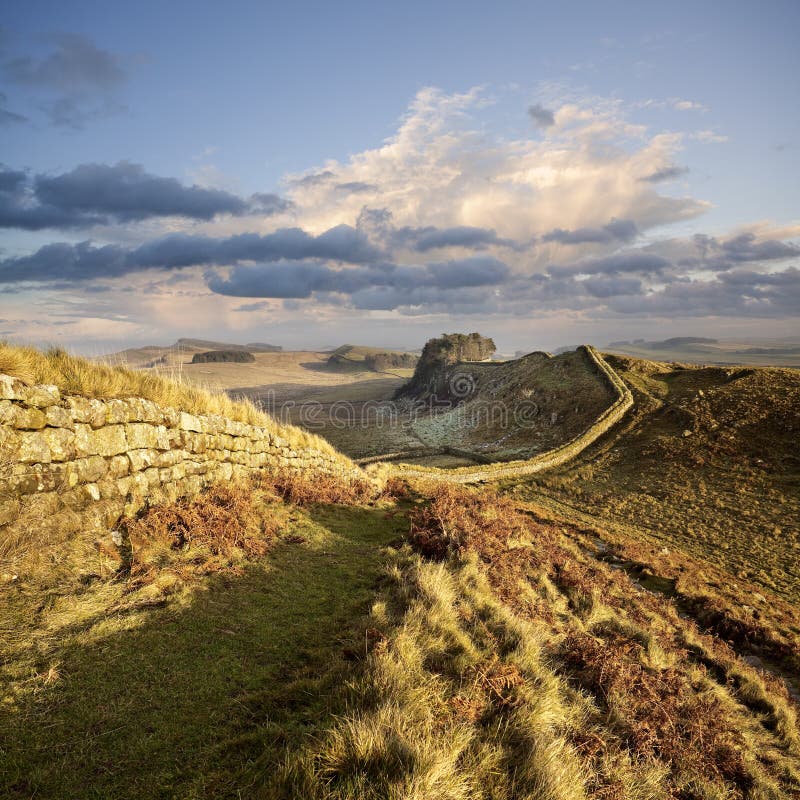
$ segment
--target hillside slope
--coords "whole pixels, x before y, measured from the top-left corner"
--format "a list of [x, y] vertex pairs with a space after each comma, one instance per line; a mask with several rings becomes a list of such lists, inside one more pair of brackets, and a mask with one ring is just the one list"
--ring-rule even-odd
[[608, 360], [634, 392], [635, 405], [625, 422], [569, 464], [541, 476], [516, 483], [514, 488], [520, 497], [548, 497], [569, 508], [584, 510], [596, 519], [634, 528], [665, 544], [675, 544], [724, 567], [742, 580], [752, 580], [796, 602], [800, 597], [800, 465], [796, 445], [800, 427], [800, 375], [797, 371], [766, 368], [696, 368], [608, 355]]
[[425, 395], [414, 399], [420, 402], [444, 402], [456, 404], [452, 410], [428, 415], [420, 417], [413, 427], [416, 434], [427, 446], [436, 447], [445, 444], [467, 450], [496, 462], [524, 458], [551, 449], [571, 439], [590, 426], [614, 400], [613, 393], [582, 349], [552, 358], [542, 353], [533, 353], [510, 362], [456, 364], [447, 370], [444, 392], [434, 398]]

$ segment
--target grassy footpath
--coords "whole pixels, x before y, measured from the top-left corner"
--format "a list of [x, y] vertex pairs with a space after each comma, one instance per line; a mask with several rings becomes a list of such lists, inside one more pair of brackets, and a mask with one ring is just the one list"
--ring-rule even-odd
[[277, 503], [271, 511], [284, 515], [281, 537], [264, 558], [232, 571], [209, 576], [166, 597], [121, 597], [121, 585], [96, 583], [80, 592], [33, 598], [21, 587], [5, 590], [0, 612], [2, 703], [0, 707], [0, 796], [17, 798], [139, 798], [248, 796], [248, 779], [325, 722], [331, 710], [325, 685], [338, 683], [350, 667], [346, 657], [365, 645], [354, 623], [369, 608], [381, 567], [381, 547], [399, 534], [401, 525], [384, 509], [372, 507], [317, 506], [303, 510]]

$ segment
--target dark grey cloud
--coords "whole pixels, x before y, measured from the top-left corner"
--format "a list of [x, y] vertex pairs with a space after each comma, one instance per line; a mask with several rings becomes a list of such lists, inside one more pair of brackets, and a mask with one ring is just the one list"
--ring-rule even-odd
[[585, 259], [571, 264], [548, 266], [548, 272], [553, 276], [565, 276], [583, 274], [589, 275], [629, 273], [633, 272], [660, 275], [672, 267], [672, 262], [661, 256], [639, 250], [619, 253], [604, 257]]
[[419, 252], [425, 252], [435, 249], [449, 247], [463, 247], [475, 249], [480, 249], [490, 245], [502, 246], [517, 249], [519, 245], [512, 240], [499, 237], [494, 229], [490, 229], [468, 226], [456, 226], [448, 228], [438, 228], [430, 226], [417, 228], [405, 227], [394, 230], [390, 233], [391, 242], [395, 247], [409, 248]]
[[350, 226], [339, 225], [315, 237], [298, 228], [287, 228], [263, 235], [251, 233], [222, 238], [181, 234], [174, 234], [146, 243], [129, 254], [130, 263], [139, 267], [179, 268], [188, 266], [223, 265], [243, 261], [261, 261], [321, 259], [351, 263], [364, 263], [381, 259], [385, 253], [369, 242], [365, 236]]
[[779, 260], [800, 257], [800, 245], [775, 239], [758, 239], [753, 233], [749, 232], [722, 240], [702, 234], [695, 235], [692, 240], [699, 255], [683, 258], [680, 262], [682, 266], [719, 271], [732, 269], [743, 263]]
[[20, 170], [13, 170], [0, 163], [0, 192], [14, 192], [22, 188], [27, 180], [27, 173]]
[[589, 227], [584, 227], [573, 230], [568, 230], [557, 228], [543, 235], [541, 241], [548, 242], [554, 241], [563, 244], [608, 243], [617, 241], [624, 242], [630, 241], [637, 236], [638, 230], [634, 221], [612, 219], [609, 223], [599, 228]]
[[745, 233], [720, 242], [721, 251], [728, 257], [737, 262], [772, 260], [800, 256], [800, 246], [793, 243], [788, 243], [778, 240], [760, 240], [752, 233]]
[[582, 287], [593, 297], [603, 298], [614, 297], [620, 295], [636, 295], [641, 294], [643, 288], [643, 284], [641, 280], [634, 278], [612, 277], [596, 277], [589, 278], [581, 282]]
[[294, 203], [287, 199], [272, 193], [254, 193], [250, 199], [250, 213], [272, 215], [289, 211], [294, 207]]
[[536, 103], [528, 108], [528, 114], [531, 118], [536, 126], [542, 128], [546, 128], [555, 125], [555, 120], [553, 111], [545, 108], [540, 104]]
[[6, 108], [8, 99], [6, 94], [0, 91], [0, 126], [10, 126], [25, 123], [29, 121], [27, 117], [9, 110]]
[[661, 314], [680, 317], [724, 316], [762, 318], [796, 317], [800, 306], [800, 270], [791, 267], [779, 273], [762, 273], [746, 270], [723, 273], [708, 281], [696, 280], [679, 280], [668, 284], [661, 289], [642, 296], [622, 296], [609, 300], [608, 308], [616, 313], [647, 315]]
[[259, 301], [252, 303], [246, 303], [232, 309], [237, 312], [252, 312], [261, 311], [269, 308], [271, 304], [267, 301]]
[[380, 189], [376, 184], [367, 183], [365, 182], [356, 181], [352, 182], [345, 182], [336, 184], [334, 188], [338, 191], [345, 193], [353, 193], [376, 192]]
[[325, 170], [317, 173], [313, 173], [291, 181], [291, 185], [297, 187], [311, 187], [326, 183], [335, 178], [335, 173], [329, 170]]
[[174, 270], [194, 266], [228, 265], [243, 261], [284, 260], [298, 261], [313, 259], [359, 264], [381, 260], [385, 254], [369, 242], [363, 234], [350, 226], [340, 225], [315, 237], [298, 228], [281, 229], [271, 234], [241, 234], [224, 238], [175, 234], [153, 240], [133, 249], [112, 245], [98, 247], [87, 241], [77, 244], [57, 243], [44, 246], [31, 255], [0, 260], [0, 283], [28, 282], [47, 282], [63, 279], [79, 281], [118, 277], [148, 269]]
[[641, 181], [654, 183], [674, 179], [690, 172], [688, 168], [675, 165], [671, 165], [659, 169], [648, 175], [640, 178]]
[[429, 289], [446, 291], [452, 289], [501, 285], [509, 278], [510, 272], [506, 265], [494, 259], [475, 257], [467, 259], [413, 266], [385, 263], [338, 269], [319, 262], [307, 262], [293, 263], [283, 262], [233, 267], [226, 276], [213, 272], [206, 274], [207, 284], [211, 290], [220, 294], [239, 297], [308, 298], [317, 293], [344, 294], [363, 297], [365, 292], [389, 290], [389, 294], [399, 292], [417, 292]]
[[126, 74], [117, 55], [109, 51], [98, 48], [87, 38], [74, 34], [58, 34], [50, 38], [55, 48], [45, 57], [22, 56], [7, 60], [3, 66], [3, 71], [7, 80], [28, 87], [45, 87], [67, 92], [91, 89], [107, 91], [115, 89], [125, 82]]
[[18, 228], [32, 230], [51, 228], [76, 229], [113, 221], [134, 222], [157, 217], [176, 216], [207, 221], [220, 214], [275, 214], [291, 209], [291, 202], [273, 194], [255, 194], [248, 200], [223, 190], [184, 185], [174, 178], [162, 177], [147, 173], [141, 165], [121, 161], [117, 165], [83, 164], [69, 172], [58, 175], [36, 175], [30, 181], [25, 173], [0, 166], [0, 228]]
[[190, 218], [208, 220], [221, 213], [241, 214], [247, 210], [247, 203], [240, 198], [222, 190], [183, 185], [174, 178], [164, 178], [147, 173], [141, 165], [125, 162], [120, 162], [112, 166], [100, 164], [82, 164], [70, 172], [55, 176], [38, 175], [34, 182], [35, 196], [40, 203], [62, 209], [86, 213], [112, 216], [121, 221], [136, 221], [159, 216], [182, 216]]

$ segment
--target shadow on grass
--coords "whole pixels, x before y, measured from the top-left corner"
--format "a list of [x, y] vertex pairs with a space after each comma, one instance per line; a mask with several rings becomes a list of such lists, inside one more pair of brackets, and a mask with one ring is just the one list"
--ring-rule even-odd
[[0, 715], [0, 796], [15, 798], [96, 798], [243, 797], [271, 771], [283, 752], [323, 725], [332, 711], [329, 688], [345, 678], [351, 664], [346, 659], [364, 645], [358, 624], [374, 597], [383, 559], [380, 548], [403, 532], [403, 518], [375, 509], [328, 506], [310, 509], [292, 533], [305, 539], [304, 543], [279, 542], [266, 558], [236, 575], [218, 575], [207, 579], [184, 607], [173, 600], [165, 608], [103, 619], [79, 641], [47, 655], [58, 662], [59, 681], [25, 695], [20, 710]]

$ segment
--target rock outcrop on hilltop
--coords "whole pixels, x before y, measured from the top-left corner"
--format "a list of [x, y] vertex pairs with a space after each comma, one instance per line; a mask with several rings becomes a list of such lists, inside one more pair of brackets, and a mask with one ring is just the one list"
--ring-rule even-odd
[[411, 380], [397, 391], [396, 398], [424, 399], [428, 397], [435, 397], [439, 400], [446, 401], [464, 399], [454, 396], [451, 385], [450, 368], [460, 363], [487, 361], [497, 349], [493, 340], [475, 332], [468, 334], [444, 334], [440, 337], [431, 339], [425, 345]]

